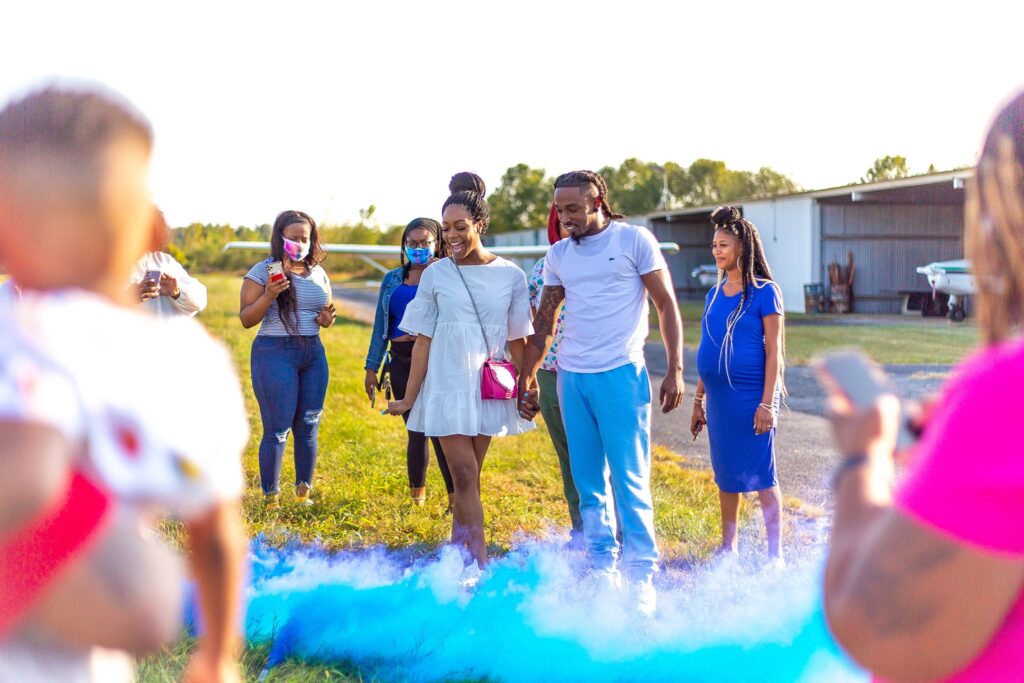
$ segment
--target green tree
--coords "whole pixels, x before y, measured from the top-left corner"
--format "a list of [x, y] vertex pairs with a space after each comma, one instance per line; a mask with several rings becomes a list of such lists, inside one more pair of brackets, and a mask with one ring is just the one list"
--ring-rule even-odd
[[661, 200], [664, 181], [664, 171], [661, 166], [634, 158], [628, 158], [618, 168], [604, 167], [599, 171], [608, 183], [611, 205], [615, 210], [626, 215], [635, 215], [649, 213], [658, 209]]
[[861, 183], [866, 183], [905, 177], [909, 175], [909, 171], [906, 159], [901, 156], [887, 156], [876, 159], [860, 180]]
[[489, 196], [487, 200], [491, 211], [490, 231], [496, 233], [545, 227], [551, 203], [553, 181], [545, 176], [545, 169], [533, 168], [521, 163], [507, 169], [503, 175], [500, 184]]
[[791, 179], [769, 167], [763, 166], [753, 176], [753, 187], [752, 198], [760, 198], [792, 193], [800, 191], [801, 187]]
[[727, 168], [723, 161], [702, 158], [692, 162], [681, 177], [683, 184], [678, 187], [669, 186], [674, 195], [681, 199], [684, 204], [690, 206], [699, 206], [716, 203], [722, 200], [722, 187], [726, 182]]

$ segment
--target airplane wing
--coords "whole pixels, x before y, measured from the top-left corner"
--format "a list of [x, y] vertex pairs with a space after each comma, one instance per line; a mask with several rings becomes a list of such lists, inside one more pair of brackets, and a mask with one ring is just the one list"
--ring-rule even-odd
[[[400, 246], [360, 244], [334, 244], [326, 243], [321, 246], [326, 252], [367, 257], [387, 257], [398, 258], [400, 254]], [[541, 257], [548, 251], [548, 245], [521, 245], [519, 246], [500, 246], [486, 247], [490, 252], [503, 257]], [[240, 241], [233, 241], [224, 246], [224, 251], [232, 249], [270, 251], [270, 242]], [[674, 242], [664, 242], [659, 244], [662, 252], [669, 254], [679, 253], [679, 246]]]

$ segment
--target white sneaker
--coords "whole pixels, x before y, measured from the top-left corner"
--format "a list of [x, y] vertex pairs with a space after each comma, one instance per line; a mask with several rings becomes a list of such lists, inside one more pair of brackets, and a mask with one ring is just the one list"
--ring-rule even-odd
[[483, 572], [475, 561], [465, 567], [463, 573], [460, 583], [460, 587], [467, 592], [474, 592], [478, 584]]
[[630, 585], [632, 596], [634, 600], [637, 611], [643, 616], [649, 618], [653, 617], [657, 608], [657, 593], [649, 577], [643, 580], [633, 581]]

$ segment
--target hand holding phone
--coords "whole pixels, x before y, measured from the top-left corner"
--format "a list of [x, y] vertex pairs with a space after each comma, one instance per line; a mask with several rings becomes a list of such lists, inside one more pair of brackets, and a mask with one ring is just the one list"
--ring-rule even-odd
[[[819, 373], [825, 376], [822, 382], [826, 389], [835, 388], [842, 392], [855, 408], [864, 409], [873, 405], [881, 396], [889, 394], [896, 395], [890, 379], [879, 366], [859, 351], [842, 351], [828, 354], [814, 360], [812, 364]], [[895, 448], [898, 453], [912, 446], [916, 440], [915, 432], [911, 430], [904, 410], [900, 409], [897, 417], [898, 427]]]
[[265, 292], [275, 298], [282, 292], [288, 289], [290, 285], [289, 281], [284, 271], [281, 260], [267, 263], [268, 278], [265, 287]]
[[139, 300], [144, 302], [159, 296], [159, 285], [161, 274], [160, 270], [147, 270], [144, 275], [142, 280], [137, 284]]

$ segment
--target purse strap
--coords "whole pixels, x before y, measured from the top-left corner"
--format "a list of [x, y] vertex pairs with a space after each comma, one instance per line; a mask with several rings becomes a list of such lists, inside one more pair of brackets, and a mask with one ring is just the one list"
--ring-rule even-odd
[[470, 288], [464, 278], [454, 256], [450, 257], [455, 268], [466, 289], [479, 324], [481, 332], [485, 342], [487, 358], [491, 359], [490, 345], [476, 304]]

